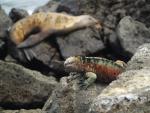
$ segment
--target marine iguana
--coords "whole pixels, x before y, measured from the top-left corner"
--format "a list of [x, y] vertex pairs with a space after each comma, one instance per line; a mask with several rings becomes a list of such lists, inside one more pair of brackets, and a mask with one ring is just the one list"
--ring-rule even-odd
[[77, 56], [74, 56], [67, 58], [64, 63], [64, 66], [67, 71], [72, 72], [84, 72], [87, 79], [83, 84], [85, 88], [86, 88], [93, 83], [96, 79], [104, 83], [108, 83], [116, 79], [118, 75], [124, 71], [125, 71], [126, 65], [126, 63], [122, 61], [118, 60], [115, 63], [114, 61], [99, 57], [91, 57]]

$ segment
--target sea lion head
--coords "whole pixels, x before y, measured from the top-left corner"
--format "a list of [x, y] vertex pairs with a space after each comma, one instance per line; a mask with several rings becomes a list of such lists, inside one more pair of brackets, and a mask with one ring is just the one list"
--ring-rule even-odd
[[78, 17], [80, 18], [76, 20], [79, 22], [79, 23], [81, 27], [85, 27], [94, 26], [98, 29], [100, 29], [101, 28], [100, 21], [89, 15], [82, 15]]

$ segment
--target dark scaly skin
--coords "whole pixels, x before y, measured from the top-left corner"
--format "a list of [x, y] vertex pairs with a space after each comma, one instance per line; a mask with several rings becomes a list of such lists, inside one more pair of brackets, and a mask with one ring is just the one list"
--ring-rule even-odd
[[96, 57], [87, 57], [80, 56], [76, 57], [70, 57], [70, 60], [69, 58], [65, 61], [65, 65], [66, 69], [71, 70], [69, 71], [85, 72], [92, 72], [96, 74], [97, 76], [97, 80], [99, 81], [106, 82], [104, 83], [110, 82], [116, 79], [118, 75], [124, 71], [126, 66], [122, 66], [111, 60], [105, 59], [106, 58]]

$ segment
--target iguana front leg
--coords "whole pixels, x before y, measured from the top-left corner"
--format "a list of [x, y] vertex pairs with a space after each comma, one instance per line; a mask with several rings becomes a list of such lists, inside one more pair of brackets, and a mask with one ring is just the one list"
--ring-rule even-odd
[[85, 75], [86, 79], [87, 78], [84, 82], [82, 86], [85, 88], [83, 89], [87, 89], [92, 83], [94, 83], [97, 78], [97, 75], [95, 73], [91, 72], [86, 72]]

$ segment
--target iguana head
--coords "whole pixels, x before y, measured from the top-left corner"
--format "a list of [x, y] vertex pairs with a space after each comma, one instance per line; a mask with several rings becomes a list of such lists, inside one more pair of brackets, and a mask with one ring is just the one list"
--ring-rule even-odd
[[115, 63], [125, 69], [127, 66], [128, 65], [124, 62], [120, 60], [116, 60], [118, 61], [115, 61]]
[[64, 66], [67, 71], [73, 72], [77, 72], [81, 71], [80, 66], [81, 61], [79, 56], [73, 56], [68, 58], [67, 58], [64, 63]]
[[84, 27], [94, 26], [98, 29], [100, 29], [101, 28], [100, 21], [89, 15], [82, 15], [77, 17], [79, 18], [75, 20], [77, 20], [77, 24], [78, 22], [81, 27], [83, 26]]

